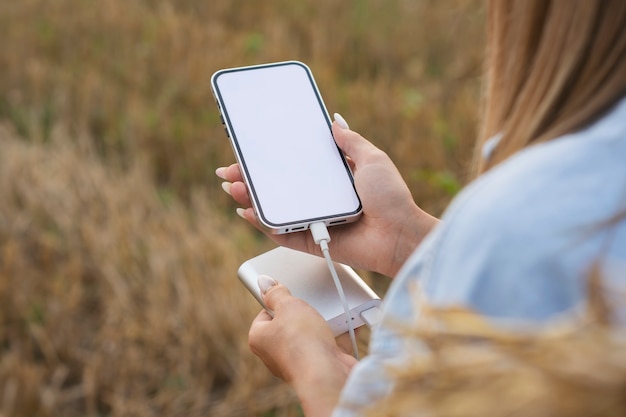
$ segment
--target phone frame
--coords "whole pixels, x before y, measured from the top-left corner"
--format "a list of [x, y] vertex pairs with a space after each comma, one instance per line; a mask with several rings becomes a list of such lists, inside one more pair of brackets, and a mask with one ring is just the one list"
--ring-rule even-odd
[[231, 144], [244, 181], [247, 187], [252, 205], [260, 225], [273, 234], [282, 234], [307, 230], [312, 223], [323, 222], [328, 226], [332, 226], [356, 221], [362, 213], [362, 203], [357, 193], [351, 169], [341, 149], [335, 144], [336, 148], [345, 168], [358, 202], [358, 208], [352, 212], [331, 214], [324, 216], [281, 223], [274, 223], [267, 219], [263, 211], [242, 151], [240, 147], [231, 121], [218, 85], [220, 75], [240, 71], [246, 71], [286, 65], [297, 65], [302, 67], [305, 71], [323, 114], [331, 136], [332, 136], [332, 123], [310, 68], [302, 62], [294, 60], [223, 69], [215, 72], [211, 78], [211, 86], [225, 131]]

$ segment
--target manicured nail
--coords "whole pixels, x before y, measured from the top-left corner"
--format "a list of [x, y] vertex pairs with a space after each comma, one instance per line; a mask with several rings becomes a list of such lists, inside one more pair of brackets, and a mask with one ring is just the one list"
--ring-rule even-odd
[[231, 190], [232, 183], [228, 182], [223, 182], [221, 185], [223, 190], [229, 195], [231, 195], [230, 188]]
[[215, 173], [218, 177], [223, 179], [227, 179], [226, 176], [226, 167], [220, 167], [216, 169]]
[[245, 219], [244, 212], [246, 211], [242, 208], [237, 208], [236, 211], [237, 215], [244, 219]]
[[278, 282], [272, 278], [266, 275], [260, 275], [257, 282], [259, 287], [260, 291], [264, 294], [272, 287], [278, 284]]
[[349, 129], [349, 126], [345, 119], [338, 113], [334, 113], [334, 119], [342, 129]]

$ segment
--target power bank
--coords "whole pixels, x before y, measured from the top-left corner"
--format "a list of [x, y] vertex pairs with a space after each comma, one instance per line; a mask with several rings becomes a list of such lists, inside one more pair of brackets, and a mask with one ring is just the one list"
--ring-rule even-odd
[[[335, 337], [348, 331], [348, 322], [339, 296], [325, 259], [320, 257], [282, 247], [278, 247], [251, 259], [243, 263], [238, 270], [238, 277], [257, 300], [269, 313], [273, 314], [263, 303], [262, 296], [257, 283], [259, 275], [268, 275], [287, 287], [295, 297], [303, 299], [320, 313], [330, 326]], [[353, 328], [357, 328], [365, 324], [361, 316], [362, 312], [379, 306], [381, 301], [374, 291], [369, 287], [353, 269], [348, 266], [335, 262], [335, 266], [346, 297], [352, 318]]]

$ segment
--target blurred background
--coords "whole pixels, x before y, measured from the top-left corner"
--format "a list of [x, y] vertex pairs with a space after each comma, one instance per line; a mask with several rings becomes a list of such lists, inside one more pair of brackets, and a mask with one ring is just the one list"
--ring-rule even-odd
[[[223, 192], [213, 170], [234, 161], [210, 89], [210, 77], [217, 69], [291, 59], [300, 60], [310, 65], [330, 113], [340, 112], [351, 126], [388, 153], [396, 163], [421, 207], [438, 215], [464, 183], [477, 129], [484, 30], [484, 4], [476, 0], [318, 0], [314, 1], [172, 0], [19, 0], [0, 3], [0, 416], [301, 416], [295, 396], [247, 350], [247, 330], [259, 307], [235, 277], [239, 263], [275, 246], [235, 215], [235, 204]], [[380, 294], [384, 294], [389, 279], [360, 271]]]

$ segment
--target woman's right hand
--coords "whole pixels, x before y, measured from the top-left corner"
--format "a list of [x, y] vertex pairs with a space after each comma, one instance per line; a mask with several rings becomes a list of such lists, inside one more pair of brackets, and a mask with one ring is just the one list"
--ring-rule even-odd
[[[353, 171], [356, 188], [363, 206], [363, 215], [356, 222], [329, 228], [331, 239], [329, 247], [334, 260], [362, 269], [374, 271], [393, 277], [423, 238], [434, 226], [438, 220], [422, 210], [416, 205], [408, 188], [394, 164], [386, 154], [357, 133], [349, 129], [341, 117], [337, 117], [332, 126], [333, 134], [337, 144], [347, 156]], [[218, 168], [215, 173], [226, 181], [222, 186], [244, 209], [237, 212], [279, 245], [314, 254], [321, 255], [320, 251], [308, 232], [301, 232], [278, 235], [270, 234], [260, 226], [253, 211], [247, 190], [237, 164], [226, 167]]]

